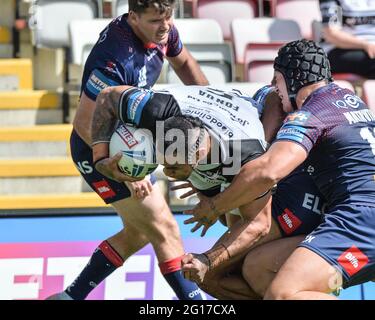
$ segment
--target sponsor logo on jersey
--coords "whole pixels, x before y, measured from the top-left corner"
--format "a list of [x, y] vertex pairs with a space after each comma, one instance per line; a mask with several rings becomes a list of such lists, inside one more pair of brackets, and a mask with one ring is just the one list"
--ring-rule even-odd
[[107, 62], [105, 70], [112, 73], [116, 73], [116, 71], [117, 67], [115, 63], [111, 61], [107, 61]]
[[90, 92], [96, 96], [104, 89], [110, 86], [115, 86], [119, 84], [115, 81], [107, 77], [101, 72], [98, 70], [94, 70], [91, 74], [86, 84], [86, 89]]
[[147, 85], [147, 70], [146, 66], [144, 66], [140, 69], [139, 73], [138, 82], [138, 87], [146, 87]]
[[367, 256], [358, 248], [354, 245], [352, 247], [343, 252], [337, 260], [339, 263], [346, 271], [350, 276], [352, 276], [358, 272], [364, 267], [368, 264], [369, 260]]
[[331, 103], [337, 108], [340, 109], [346, 109], [350, 108], [357, 109], [363, 102], [360, 98], [354, 95], [350, 94], [346, 94], [342, 99], [337, 100]]
[[299, 125], [301, 125], [305, 124], [308, 120], [311, 114], [310, 112], [303, 111], [299, 111], [288, 115], [284, 121], [284, 123]]
[[146, 58], [148, 62], [157, 54], [157, 51], [155, 50], [151, 52]]
[[363, 110], [348, 112], [343, 113], [343, 114], [347, 120], [348, 120], [349, 124], [353, 124], [361, 122], [371, 122], [375, 121], [375, 115], [368, 109], [363, 109]]
[[109, 87], [109, 85], [101, 80], [95, 73], [92, 73], [90, 77], [89, 82], [94, 88], [100, 92], [102, 90], [108, 87]]
[[201, 290], [199, 289], [197, 289], [189, 293], [188, 297], [192, 299], [196, 296], [201, 295]]
[[103, 200], [110, 198], [115, 196], [116, 194], [112, 189], [108, 183], [107, 181], [103, 180], [102, 181], [94, 182], [93, 185], [95, 190]]
[[276, 140], [288, 140], [295, 141], [299, 143], [303, 143], [301, 142], [303, 141], [305, 136], [306, 128], [301, 127], [294, 125], [289, 125], [289, 123], [288, 123], [282, 127], [277, 134]]
[[279, 224], [285, 233], [288, 235], [295, 231], [302, 223], [300, 219], [296, 216], [287, 208], [283, 211], [283, 213], [277, 217]]
[[138, 143], [138, 142], [130, 131], [124, 126], [120, 126], [120, 127], [116, 129], [116, 131], [119, 135], [121, 138], [130, 149], [137, 145]]
[[309, 235], [307, 236], [306, 236], [304, 240], [303, 239], [302, 243], [310, 243], [317, 237]]
[[306, 169], [307, 172], [310, 176], [314, 174], [315, 170], [314, 166], [310, 165], [307, 167], [307, 171]]
[[234, 132], [231, 130], [217, 118], [207, 113], [195, 110], [185, 110], [185, 114], [197, 116], [203, 120], [207, 120], [207, 123], [214, 127], [216, 127], [220, 130], [221, 134], [226, 135], [231, 138], [234, 136]]

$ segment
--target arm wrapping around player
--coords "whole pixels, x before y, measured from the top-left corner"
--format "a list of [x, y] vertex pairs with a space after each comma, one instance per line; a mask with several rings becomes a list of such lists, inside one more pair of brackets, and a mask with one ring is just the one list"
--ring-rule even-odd
[[267, 194], [266, 196], [252, 202], [242, 207], [240, 210], [242, 218], [235, 222], [230, 228], [216, 243], [212, 248], [204, 253], [208, 259], [210, 268], [214, 268], [217, 267], [230, 258], [241, 254], [245, 252], [256, 243], [268, 234], [271, 224], [271, 206], [269, 205], [271, 201], [271, 195]]
[[248, 251], [250, 247], [265, 241], [269, 232], [271, 224], [271, 215], [270, 196], [266, 196], [240, 209], [244, 218], [236, 221], [230, 228], [216, 243], [211, 249], [202, 254], [191, 253], [185, 256], [182, 262], [182, 269], [186, 278], [201, 284], [205, 279], [207, 272], [212, 271], [220, 267], [234, 257], [241, 257]]
[[307, 153], [303, 147], [293, 142], [285, 141], [281, 141], [273, 144], [269, 150], [262, 156], [242, 166], [240, 173], [236, 176], [231, 184], [224, 192], [219, 194], [212, 199], [216, 209], [219, 212], [226, 212], [235, 208], [240, 207], [250, 202], [255, 199], [260, 195], [272, 188], [276, 183], [287, 175], [306, 159]]

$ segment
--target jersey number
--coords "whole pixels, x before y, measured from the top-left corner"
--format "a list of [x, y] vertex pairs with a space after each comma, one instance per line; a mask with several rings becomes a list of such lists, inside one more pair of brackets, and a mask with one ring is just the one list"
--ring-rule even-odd
[[373, 153], [375, 156], [375, 128], [372, 133], [370, 128], [362, 128], [360, 132], [361, 137], [369, 143], [371, 147]]

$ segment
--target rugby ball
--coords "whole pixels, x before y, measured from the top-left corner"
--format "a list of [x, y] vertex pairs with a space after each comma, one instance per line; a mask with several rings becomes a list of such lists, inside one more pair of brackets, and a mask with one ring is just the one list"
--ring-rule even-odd
[[109, 153], [111, 157], [120, 152], [122, 153], [122, 158], [119, 160], [118, 165], [119, 169], [127, 175], [138, 178], [142, 178], [149, 174], [151, 174], [159, 165], [155, 162], [153, 137], [150, 131], [133, 127], [128, 125], [121, 124], [115, 130], [111, 138], [109, 146]]

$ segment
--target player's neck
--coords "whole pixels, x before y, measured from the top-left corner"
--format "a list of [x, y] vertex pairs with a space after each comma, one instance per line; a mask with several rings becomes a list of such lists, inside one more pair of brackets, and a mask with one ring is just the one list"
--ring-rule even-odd
[[296, 98], [296, 103], [299, 110], [303, 105], [306, 100], [312, 93], [318, 89], [327, 85], [326, 81], [320, 81], [320, 82], [306, 86], [299, 90], [297, 95]]

